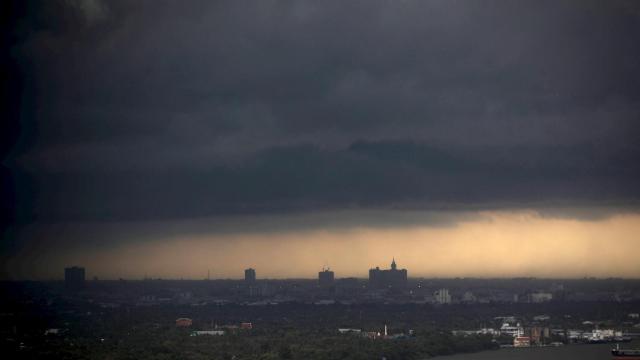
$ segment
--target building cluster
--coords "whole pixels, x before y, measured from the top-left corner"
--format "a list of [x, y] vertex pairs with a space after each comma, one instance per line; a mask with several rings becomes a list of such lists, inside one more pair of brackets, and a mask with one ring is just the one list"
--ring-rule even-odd
[[[369, 270], [369, 287], [375, 289], [404, 289], [407, 285], [408, 274], [407, 269], [398, 269], [394, 258], [392, 261], [389, 269], [380, 269], [379, 267], [373, 268]], [[335, 283], [335, 273], [325, 266], [318, 274], [318, 286], [327, 289], [334, 287]], [[256, 283], [256, 271], [252, 267], [245, 270], [244, 282], [250, 285]]]
[[602, 343], [619, 342], [624, 342], [632, 340], [626, 336], [622, 331], [617, 331], [613, 329], [594, 329], [590, 331], [572, 330], [567, 330], [567, 338], [572, 342]]
[[341, 334], [355, 335], [360, 336], [371, 339], [393, 340], [402, 339], [406, 339], [415, 336], [415, 331], [410, 329], [407, 333], [401, 332], [392, 333], [385, 324], [382, 331], [363, 331], [362, 329], [352, 328], [339, 328], [338, 331]]
[[565, 339], [569, 343], [589, 343], [593, 344], [600, 343], [612, 343], [627, 342], [632, 341], [630, 337], [626, 335], [621, 331], [617, 331], [613, 329], [594, 329], [590, 331], [554, 329], [538, 327], [521, 328], [518, 331], [518, 335], [514, 336], [513, 347], [520, 347], [539, 346], [548, 344], [553, 345], [562, 344], [557, 341], [549, 341], [554, 335], [556, 338]]
[[[477, 295], [468, 289], [463, 294], [445, 287], [422, 286], [420, 279], [409, 282], [407, 269], [399, 268], [393, 257], [389, 269], [371, 268], [368, 273], [368, 279], [346, 278], [336, 279], [334, 271], [327, 267], [318, 272], [317, 283], [311, 288], [309, 283], [297, 285], [297, 281], [286, 281], [258, 279], [256, 269], [248, 268], [244, 270], [244, 286], [231, 290], [226, 298], [197, 296], [191, 291], [182, 291], [170, 293], [153, 291], [150, 285], [148, 293], [140, 295], [136, 305], [145, 306], [166, 303], [191, 304], [240, 302], [244, 299], [248, 305], [269, 305], [297, 301], [302, 301], [319, 305], [327, 305], [337, 303], [371, 302], [428, 303], [437, 305], [486, 303], [491, 302], [524, 302], [537, 303], [550, 301], [555, 298], [552, 292], [538, 291], [517, 294], [493, 290], [486, 295]], [[67, 289], [77, 291], [85, 288], [85, 269], [77, 266], [65, 268], [65, 284]], [[157, 281], [146, 277], [145, 282]]]
[[496, 329], [492, 328], [484, 328], [472, 331], [454, 331], [453, 333], [457, 335], [479, 334], [484, 335], [490, 335], [496, 338], [502, 337], [513, 338], [509, 346], [520, 347], [527, 347], [537, 345], [552, 344], [552, 330], [548, 327], [539, 326], [537, 325], [524, 327], [520, 322], [516, 322], [515, 318], [511, 317], [507, 317], [500, 320], [509, 320], [502, 323], [500, 327]]
[[[226, 334], [227, 332], [236, 333], [243, 330], [252, 330], [254, 325], [250, 322], [242, 322], [238, 325], [220, 325], [222, 326], [215, 325], [213, 329], [207, 330], [195, 330], [191, 332], [190, 336], [221, 336]], [[190, 328], [193, 324], [193, 320], [189, 318], [179, 318], [175, 320], [176, 327], [183, 328]]]
[[[453, 335], [474, 335], [472, 334], [490, 335], [497, 339], [500, 338], [512, 338], [511, 342], [502, 346], [524, 347], [537, 346], [557, 346], [567, 343], [600, 343], [623, 342], [631, 341], [630, 336], [622, 331], [611, 329], [600, 329], [596, 328], [591, 330], [568, 330], [564, 328], [558, 327], [553, 328], [549, 320], [552, 318], [548, 315], [535, 315], [528, 321], [528, 325], [524, 325], [513, 316], [499, 317], [493, 319], [502, 325], [497, 328], [484, 328], [477, 330], [465, 331], [467, 330], [457, 330], [453, 331]], [[594, 324], [588, 321], [581, 324], [588, 325], [594, 326]], [[524, 321], [528, 320], [523, 318]]]
[[[244, 280], [240, 282], [224, 280], [194, 281], [169, 280], [146, 278], [134, 296], [135, 306], [148, 306], [170, 303], [198, 306], [205, 304], [219, 304], [236, 303], [254, 306], [281, 304], [294, 302], [319, 305], [373, 303], [403, 304], [407, 303], [443, 306], [459, 304], [471, 305], [478, 304], [530, 303], [594, 301], [594, 300], [623, 302], [640, 300], [640, 290], [622, 292], [601, 287], [581, 288], [583, 280], [575, 280], [567, 287], [555, 281], [541, 280], [530, 278], [502, 280], [467, 279], [409, 279], [407, 269], [400, 268], [393, 258], [388, 269], [370, 268], [367, 279], [353, 278], [337, 278], [333, 270], [327, 267], [319, 271], [316, 279], [260, 279], [255, 268], [244, 269]], [[85, 282], [85, 268], [74, 266], [65, 269], [65, 289], [85, 294], [108, 285], [110, 281], [96, 282]], [[127, 292], [122, 292], [100, 302], [105, 307], [116, 307], [127, 298]], [[632, 326], [639, 325], [639, 318], [628, 318]], [[119, 284], [129, 283], [121, 279]], [[131, 281], [132, 293], [135, 285]]]

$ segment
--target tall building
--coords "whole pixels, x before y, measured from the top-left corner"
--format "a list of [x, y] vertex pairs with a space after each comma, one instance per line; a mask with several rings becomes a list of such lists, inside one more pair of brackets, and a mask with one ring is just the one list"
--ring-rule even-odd
[[256, 273], [255, 269], [251, 268], [247, 268], [249, 269], [245, 269], [245, 282], [250, 283], [254, 283], [256, 280]]
[[373, 288], [402, 288], [406, 287], [407, 281], [407, 269], [398, 269], [394, 258], [391, 264], [391, 268], [387, 270], [383, 270], [378, 267], [369, 270], [369, 285]]
[[84, 288], [85, 282], [85, 269], [81, 267], [73, 266], [74, 267], [65, 268], [65, 285], [67, 289], [76, 290]]
[[334, 284], [334, 273], [332, 270], [331, 272], [329, 268], [324, 268], [323, 270], [318, 273], [318, 282], [319, 286], [325, 288], [332, 287]]
[[434, 299], [435, 303], [440, 304], [450, 304], [452, 300], [448, 289], [442, 289], [438, 290], [434, 292]]

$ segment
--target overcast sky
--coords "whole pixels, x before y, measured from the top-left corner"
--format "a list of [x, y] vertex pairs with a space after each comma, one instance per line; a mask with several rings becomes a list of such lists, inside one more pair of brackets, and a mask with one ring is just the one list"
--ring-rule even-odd
[[[577, 221], [585, 226], [610, 224], [612, 219], [638, 213], [640, 166], [640, 6], [637, 1], [197, 1], [131, 1], [69, 0], [10, 3], [4, 32], [8, 51], [3, 61], [8, 74], [9, 121], [3, 124], [3, 211], [7, 211], [1, 254], [15, 265], [56, 246], [87, 251], [162, 242], [170, 238], [213, 236], [234, 254], [233, 234], [261, 238], [331, 229], [385, 231], [413, 228], [459, 230], [470, 222], [486, 223], [487, 211], [503, 220], [519, 213], [540, 221]], [[639, 250], [640, 240], [626, 239], [626, 250]], [[611, 273], [640, 277], [639, 268]], [[312, 258], [307, 269], [323, 266], [319, 259]], [[87, 262], [81, 255], [63, 261]], [[330, 241], [315, 237], [307, 245]], [[4, 277], [18, 272], [5, 266]], [[49, 255], [62, 266], [61, 255]]]

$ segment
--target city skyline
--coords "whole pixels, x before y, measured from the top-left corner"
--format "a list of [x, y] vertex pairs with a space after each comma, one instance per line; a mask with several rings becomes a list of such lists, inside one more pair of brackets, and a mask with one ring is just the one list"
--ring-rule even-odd
[[[639, 218], [635, 214], [594, 220], [548, 219], [532, 212], [518, 213], [503, 214], [485, 213], [483, 218], [466, 220], [460, 224], [434, 228], [415, 226], [397, 229], [360, 229], [317, 230], [290, 234], [275, 232], [269, 234], [257, 233], [240, 236], [234, 234], [224, 235], [214, 241], [208, 236], [196, 235], [188, 239], [162, 240], [160, 248], [157, 241], [149, 241], [136, 247], [126, 246], [108, 250], [103, 247], [96, 252], [89, 250], [72, 253], [65, 249], [66, 257], [40, 249], [37, 254], [41, 264], [48, 272], [35, 273], [32, 265], [24, 269], [24, 275], [15, 279], [45, 279], [60, 276], [55, 270], [71, 264], [92, 263], [91, 277], [108, 278], [142, 278], [145, 274], [165, 278], [183, 278], [198, 279], [204, 277], [209, 269], [213, 278], [235, 278], [248, 266], [254, 267], [269, 278], [314, 278], [320, 264], [327, 263], [343, 277], [364, 277], [371, 266], [387, 264], [389, 255], [402, 259], [403, 265], [412, 270], [412, 276], [431, 277], [555, 277], [563, 278], [608, 277], [638, 278], [640, 264], [635, 261], [636, 234], [640, 232]], [[606, 246], [611, 235], [621, 239], [615, 247]], [[312, 238], [321, 244], [309, 252], [308, 242]], [[571, 240], [571, 247], [557, 241], [558, 236]], [[233, 239], [238, 248], [230, 248], [227, 239]], [[478, 236], [485, 236], [482, 246], [478, 248]], [[280, 252], [282, 247], [289, 249], [285, 255]], [[355, 251], [361, 254], [356, 259], [352, 255]], [[551, 223], [547, 229], [540, 224]], [[46, 261], [49, 255], [56, 261]], [[522, 242], [514, 242], [513, 238], [519, 238]], [[16, 266], [8, 261], [5, 266]], [[392, 242], [388, 239], [403, 239]]]
[[142, 277], [145, 273], [168, 278], [201, 278], [205, 268], [218, 278], [236, 276], [245, 264], [253, 264], [271, 278], [312, 277], [325, 260], [348, 276], [363, 276], [369, 264], [385, 264], [389, 255], [399, 257], [414, 276], [640, 277], [640, 263], [635, 256], [640, 248], [640, 122], [638, 7], [626, 1], [501, 2], [447, 1], [366, 2], [345, 4], [298, 1], [291, 3], [256, 2], [244, 7], [234, 2], [129, 2], [93, 1], [9, 2], [6, 21], [9, 119], [2, 122], [0, 279], [44, 279], [60, 276], [58, 270], [70, 264], [91, 264], [92, 274], [101, 278]]
[[640, 352], [640, 0], [351, 0], [329, 1], [305, 0], [1, 0], [0, 21], [3, 38], [0, 140], [0, 346], [8, 359], [261, 359], [306, 360], [393, 359], [630, 359]]

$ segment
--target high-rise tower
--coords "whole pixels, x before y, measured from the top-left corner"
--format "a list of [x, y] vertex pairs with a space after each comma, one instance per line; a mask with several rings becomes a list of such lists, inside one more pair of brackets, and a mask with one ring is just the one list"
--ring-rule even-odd
[[331, 272], [329, 268], [325, 268], [320, 272], [318, 274], [318, 283], [320, 287], [327, 288], [332, 287], [334, 284], [334, 273], [332, 270]]
[[245, 282], [250, 283], [254, 283], [256, 280], [256, 273], [255, 269], [251, 268], [249, 268], [245, 270]]
[[65, 268], [65, 285], [67, 289], [74, 290], [78, 290], [84, 288], [85, 282], [85, 269], [82, 267], [72, 266], [74, 267]]

